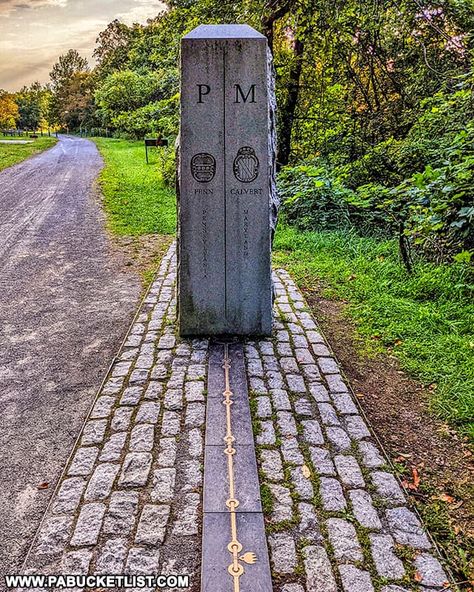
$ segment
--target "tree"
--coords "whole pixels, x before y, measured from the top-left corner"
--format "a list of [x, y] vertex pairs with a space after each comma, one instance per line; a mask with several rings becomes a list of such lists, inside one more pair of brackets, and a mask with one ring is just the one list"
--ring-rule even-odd
[[[59, 57], [58, 62], [54, 65], [50, 75], [52, 83], [52, 96], [50, 106], [50, 117], [53, 122], [71, 127], [69, 122], [77, 122], [79, 117], [76, 112], [74, 101], [78, 101], [78, 111], [84, 110], [84, 101], [91, 101], [92, 95], [91, 87], [92, 83], [92, 79], [86, 59], [81, 57], [77, 51], [71, 49], [65, 54]], [[83, 97], [80, 96], [80, 91], [85, 93]], [[70, 116], [71, 107], [74, 115]]]
[[6, 129], [15, 127], [19, 114], [18, 106], [14, 99], [13, 95], [9, 93], [2, 89], [0, 89], [0, 127]]
[[94, 83], [93, 76], [87, 72], [76, 72], [62, 88], [62, 90], [58, 97], [61, 106], [62, 114], [61, 123], [70, 129], [78, 129], [85, 126], [92, 127], [94, 123], [95, 112], [94, 97]]
[[145, 74], [140, 74], [131, 70], [124, 70], [112, 74], [105, 80], [100, 88], [96, 92], [95, 97], [98, 106], [112, 115], [122, 112], [131, 111], [140, 107], [144, 106], [158, 98], [157, 94], [158, 80], [156, 75], [150, 72]]
[[52, 71], [50, 72], [50, 76], [52, 83], [53, 92], [57, 92], [62, 87], [69, 82], [76, 73], [89, 71], [89, 68], [87, 60], [81, 56], [76, 50], [71, 49], [65, 54], [60, 56], [57, 63], [53, 67]]
[[19, 109], [19, 126], [23, 129], [35, 130], [44, 126], [46, 122], [49, 99], [49, 90], [45, 88], [38, 82], [34, 82], [30, 87], [24, 86], [16, 95], [16, 99]]
[[104, 31], [100, 32], [96, 40], [96, 48], [94, 49], [93, 56], [97, 62], [97, 69], [99, 76], [104, 77], [116, 71], [125, 69], [129, 60], [128, 55], [133, 38], [138, 36], [143, 27], [137, 24], [130, 27], [115, 18], [107, 27]]

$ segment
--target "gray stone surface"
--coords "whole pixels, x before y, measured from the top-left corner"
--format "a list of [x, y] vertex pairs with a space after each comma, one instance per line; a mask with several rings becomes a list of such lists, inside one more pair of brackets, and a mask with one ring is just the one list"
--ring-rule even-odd
[[80, 550], [78, 551], [73, 551], [65, 554], [62, 559], [61, 565], [62, 573], [77, 575], [85, 575], [89, 572], [89, 567], [92, 557], [92, 552], [87, 550]]
[[153, 447], [154, 437], [154, 425], [144, 424], [142, 425], [138, 425], [133, 428], [131, 433], [131, 437], [129, 447], [130, 452], [146, 452], [151, 451]]
[[125, 570], [125, 573], [139, 575], [139, 574], [146, 575], [157, 573], [160, 555], [158, 550], [150, 549], [145, 549], [138, 547], [131, 549], [128, 554]]
[[99, 552], [96, 566], [95, 573], [100, 574], [118, 574], [122, 572], [128, 548], [126, 539], [120, 538], [113, 538], [108, 540], [107, 540]]
[[261, 461], [262, 469], [268, 479], [275, 481], [281, 480], [284, 478], [283, 469], [280, 453], [276, 450], [261, 450]]
[[[268, 84], [270, 64], [268, 60], [266, 38], [258, 33], [242, 39], [222, 37], [223, 26], [206, 26], [206, 37], [192, 32], [183, 38], [181, 52], [181, 110], [179, 184], [179, 324], [181, 335], [236, 334], [271, 334], [272, 298], [270, 260], [271, 237], [270, 220], [271, 208], [276, 197], [272, 195], [274, 167], [271, 111], [269, 105], [273, 105], [272, 86]], [[195, 31], [204, 31], [203, 25]]]
[[302, 586], [298, 584], [292, 583], [288, 584], [286, 584], [281, 587], [281, 592], [304, 592], [304, 590]]
[[332, 397], [335, 406], [338, 412], [342, 414], [357, 414], [358, 412], [357, 407], [351, 397], [348, 393], [339, 393], [337, 394], [333, 394]]
[[287, 391], [283, 389], [273, 389], [269, 392], [271, 392], [271, 396], [273, 403], [274, 408], [278, 411], [291, 411], [291, 405]]
[[341, 425], [336, 412], [333, 406], [329, 403], [319, 403], [318, 406], [322, 421], [324, 425], [334, 425], [336, 426]]
[[405, 545], [409, 545], [417, 549], [428, 549], [432, 546], [425, 533], [419, 520], [416, 515], [405, 507], [401, 507], [386, 510], [386, 515], [389, 527], [396, 541], [401, 544]]
[[97, 447], [85, 447], [78, 449], [69, 468], [68, 473], [70, 475], [87, 475], [92, 472], [93, 467], [99, 451]]
[[343, 585], [344, 592], [374, 592], [374, 589], [369, 572], [361, 570], [352, 565], [341, 565], [339, 568], [341, 578]]
[[377, 468], [383, 466], [386, 462], [376, 447], [370, 442], [364, 441], [360, 441], [358, 444], [365, 466], [369, 468]]
[[[204, 499], [203, 504], [205, 512], [225, 512], [227, 508], [226, 504], [229, 494], [227, 458], [223, 451], [224, 446], [205, 446], [205, 455]], [[239, 506], [239, 512], [261, 512], [260, 493], [254, 447], [242, 444], [237, 446], [237, 452], [233, 457], [235, 487], [238, 492]]]
[[155, 545], [163, 543], [166, 531], [166, 528], [170, 512], [170, 507], [166, 505], [153, 505], [149, 504], [144, 506], [139, 521], [135, 538], [135, 542], [138, 544], [144, 544]]
[[276, 533], [269, 536], [270, 555], [274, 571], [281, 574], [288, 574], [293, 572], [297, 564], [296, 547], [293, 539], [289, 534], [283, 533]]
[[277, 414], [277, 423], [280, 433], [284, 436], [296, 436], [297, 432], [296, 423], [292, 413], [280, 411]]
[[101, 503], [90, 503], [83, 506], [78, 519], [71, 542], [71, 546], [94, 545], [97, 541], [102, 524], [103, 517], [106, 509], [105, 505]]
[[[199, 565], [200, 504], [202, 485], [203, 442], [201, 428], [193, 425], [202, 422], [208, 340], [176, 341], [174, 324], [176, 315], [174, 291], [176, 269], [173, 245], [163, 259], [149, 294], [144, 300], [139, 316], [117, 357], [119, 363], [126, 362], [104, 385], [93, 408], [86, 435], [95, 445], [77, 447], [68, 470], [71, 474], [63, 477], [25, 568], [38, 573], [44, 568], [55, 574], [68, 566], [80, 568], [79, 556], [91, 557], [89, 569], [104, 573], [145, 572], [174, 571], [196, 575]], [[159, 487], [154, 478], [155, 472], [164, 469], [177, 474], [170, 491], [165, 491], [167, 483], [161, 478]], [[181, 395], [183, 404], [179, 405], [178, 399], [166, 402], [174, 409], [160, 409], [166, 392]], [[155, 358], [159, 373], [149, 367], [151, 355]], [[156, 377], [145, 383], [148, 372]], [[155, 498], [161, 496], [170, 501], [162, 502]], [[114, 401], [125, 403], [117, 409]]]
[[303, 471], [303, 467], [297, 467], [290, 470], [292, 482], [295, 490], [300, 499], [305, 500], [310, 500], [314, 497], [314, 492], [312, 484], [310, 480]]
[[319, 424], [316, 420], [305, 420], [300, 423], [303, 427], [303, 437], [308, 444], [317, 445], [324, 444], [324, 439], [321, 428]]
[[272, 409], [271, 404], [270, 397], [266, 396], [257, 397], [257, 414], [259, 418], [269, 418], [272, 414]]
[[126, 455], [119, 481], [119, 485], [124, 486], [142, 486], [146, 484], [152, 461], [152, 457], [150, 453], [140, 452], [133, 452]]
[[293, 515], [292, 506], [292, 500], [290, 490], [285, 486], [274, 484], [267, 484], [271, 492], [273, 500], [272, 520], [275, 522], [280, 522], [286, 520], [291, 520]]
[[426, 553], [422, 553], [416, 557], [414, 562], [415, 568], [421, 579], [420, 583], [425, 586], [432, 587], [444, 587], [449, 583], [439, 560], [430, 554]]
[[164, 502], [170, 503], [173, 499], [175, 487], [176, 475], [176, 468], [163, 468], [154, 471], [153, 480], [153, 488], [151, 494], [152, 501], [157, 502], [166, 503]]
[[162, 438], [159, 444], [158, 465], [165, 467], [172, 467], [174, 464], [176, 459], [177, 447], [176, 440], [173, 438]]
[[115, 479], [119, 470], [119, 465], [113, 464], [105, 463], [97, 466], [90, 480], [85, 493], [84, 499], [88, 501], [98, 500], [102, 500], [108, 497], [112, 488]]
[[[268, 486], [274, 511], [265, 517], [273, 536], [278, 535], [275, 556], [282, 569], [295, 548], [296, 565], [275, 584], [278, 592], [285, 586], [302, 586], [305, 592], [350, 591], [408, 592], [407, 574], [419, 571], [420, 592], [438, 592], [447, 579], [437, 559], [423, 552], [431, 544], [415, 515], [396, 494], [390, 469], [375, 444], [366, 440], [366, 428], [351, 407], [352, 395], [340, 387], [330, 392], [303, 371], [304, 363], [297, 373], [308, 395], [289, 395], [284, 389], [267, 388], [266, 379], [278, 380], [280, 345], [289, 346], [284, 357], [294, 357], [294, 348], [302, 347], [312, 330], [320, 335], [308, 312], [293, 303], [304, 304], [287, 273], [275, 273], [276, 302], [289, 303], [294, 311], [287, 314], [288, 320], [275, 320], [275, 331], [284, 331], [281, 344], [267, 339], [248, 343], [245, 347], [246, 361], [259, 361], [263, 372], [262, 388], [271, 400], [273, 412], [259, 420], [270, 439], [257, 440], [261, 482]], [[114, 574], [154, 564], [159, 573], [190, 572], [197, 583], [202, 516], [201, 505], [203, 437], [201, 409], [207, 399], [222, 407], [223, 380], [221, 350], [213, 357], [216, 370], [205, 384], [200, 377], [206, 373], [207, 340], [164, 340], [156, 353], [156, 365], [163, 365], [162, 388], [147, 398], [148, 384], [139, 385], [144, 392], [138, 402], [121, 407], [133, 411], [122, 431], [106, 431], [100, 443], [76, 449], [71, 465], [84, 474], [64, 475], [26, 567], [38, 571], [38, 562], [56, 573], [65, 567], [83, 571], [90, 558], [90, 569]], [[171, 273], [167, 275], [166, 285], [145, 299], [153, 312], [140, 314], [138, 332], [142, 345], [127, 347], [117, 358], [130, 361], [154, 354], [156, 341], [173, 335], [174, 304]], [[227, 549], [230, 521], [225, 501], [228, 484], [225, 479], [217, 489], [223, 489], [219, 502], [225, 511], [205, 512], [211, 522], [212, 544], [207, 550], [210, 590], [217, 591], [216, 582], [228, 582], [229, 553]], [[259, 590], [254, 575], [269, 569], [265, 539], [262, 516], [259, 511], [237, 513], [242, 552], [257, 552], [258, 563], [247, 565], [241, 588], [248, 592]], [[252, 446], [253, 434], [245, 444], [249, 430], [243, 429], [251, 420], [242, 403], [247, 400], [247, 383], [242, 350], [233, 344], [231, 381], [238, 413], [244, 413], [244, 423], [237, 421], [236, 458]], [[143, 485], [119, 483], [120, 476], [130, 470], [130, 455], [151, 455], [151, 466]], [[142, 402], [161, 403], [170, 390], [174, 393], [153, 423], [133, 421]], [[105, 515], [77, 519], [89, 504], [83, 493], [98, 488]], [[108, 380], [100, 396], [113, 396], [118, 402], [130, 384], [128, 377]], [[108, 485], [102, 494], [100, 474], [104, 467], [118, 466], [123, 465], [108, 494]], [[240, 471], [237, 458], [236, 492], [242, 509], [251, 509]], [[394, 549], [405, 544], [419, 565], [402, 565]], [[100, 527], [97, 543], [85, 542], [71, 548], [71, 539], [82, 521], [82, 541], [91, 541]], [[318, 402], [327, 418], [336, 415], [340, 425], [323, 426]], [[214, 431], [216, 450], [224, 450], [223, 432]], [[305, 435], [308, 426], [313, 426], [317, 444], [310, 443]], [[107, 416], [91, 419], [110, 421], [116, 409], [112, 405]], [[325, 497], [339, 505], [325, 507]], [[275, 408], [275, 396], [280, 398], [282, 409]], [[224, 464], [217, 471], [225, 475], [225, 457], [221, 454]], [[260, 493], [257, 485], [252, 496], [258, 500]], [[260, 373], [259, 363], [253, 363], [254, 373]], [[105, 405], [97, 413], [102, 416], [109, 406]], [[245, 479], [251, 480], [244, 462]], [[351, 425], [346, 418], [358, 417]], [[142, 462], [135, 467], [141, 475]], [[214, 413], [220, 422], [225, 416]]]
[[344, 510], [347, 504], [344, 495], [342, 487], [337, 479], [322, 477], [320, 480], [320, 491], [323, 507], [326, 511], [340, 511]]
[[381, 522], [376, 510], [373, 505], [370, 495], [366, 490], [353, 490], [349, 492], [349, 497], [351, 501], [354, 515], [361, 526], [374, 530], [380, 530], [382, 526]]
[[356, 459], [352, 456], [348, 455], [337, 455], [334, 460], [337, 471], [342, 483], [348, 487], [364, 487], [365, 485], [364, 479]]
[[394, 542], [391, 536], [387, 535], [372, 534], [370, 536], [372, 555], [379, 576], [394, 580], [401, 579], [405, 574], [405, 570], [402, 561], [395, 555], [394, 548]]
[[[200, 592], [206, 592], [227, 591], [232, 584], [228, 574], [229, 559], [230, 555], [227, 546], [229, 542], [229, 518], [228, 513], [205, 513], [203, 521], [203, 539], [202, 560], [203, 568], [201, 578]], [[264, 532], [263, 516], [259, 513], [237, 513], [236, 523], [239, 541], [242, 545], [242, 553], [254, 553], [258, 560], [253, 564], [245, 566], [245, 570], [240, 580], [240, 592], [273, 592], [267, 542]]]
[[48, 518], [43, 525], [38, 537], [37, 550], [38, 555], [50, 555], [62, 551], [71, 533], [73, 518], [69, 516], [58, 516]]
[[396, 479], [392, 474], [382, 471], [374, 471], [371, 475], [373, 483], [377, 491], [377, 495], [390, 505], [399, 505], [405, 503], [405, 497]]
[[98, 460], [105, 462], [109, 461], [115, 461], [119, 460], [127, 436], [126, 432], [120, 432], [111, 435], [109, 439], [105, 442]]
[[84, 479], [80, 477], [74, 477], [67, 479], [63, 482], [53, 503], [52, 509], [53, 513], [59, 514], [66, 513], [70, 513], [74, 511], [78, 505], [85, 487], [86, 483]]
[[115, 412], [112, 421], [111, 427], [113, 431], [123, 431], [128, 429], [134, 409], [129, 407], [119, 407]]
[[105, 395], [98, 398], [97, 402], [95, 404], [91, 414], [91, 418], [99, 418], [108, 417], [113, 406], [115, 402], [115, 397]]
[[345, 431], [341, 428], [337, 427], [329, 427], [325, 430], [329, 441], [335, 450], [342, 452], [348, 451], [351, 446], [351, 442], [349, 437]]
[[134, 524], [138, 505], [138, 492], [119, 491], [112, 494], [107, 514], [104, 521], [104, 531], [109, 534], [120, 535], [127, 535], [131, 530]]
[[306, 575], [306, 588], [308, 592], [337, 592], [337, 587], [328, 556], [325, 550], [322, 546], [308, 546], [303, 549], [304, 564]]
[[274, 427], [272, 421], [263, 421], [260, 425], [260, 432], [257, 436], [257, 443], [263, 445], [270, 445], [275, 444], [276, 438]]
[[333, 462], [330, 454], [328, 450], [324, 448], [314, 447], [309, 447], [310, 455], [312, 463], [318, 475], [324, 475], [333, 476], [336, 474]]
[[313, 542], [321, 542], [323, 539], [320, 529], [314, 506], [312, 503], [300, 502], [298, 505], [298, 511], [300, 516], [299, 533], [303, 538]]
[[370, 432], [361, 416], [357, 415], [347, 415], [345, 419], [347, 430], [351, 437], [358, 440], [371, 436]]
[[286, 462], [298, 465], [304, 465], [304, 459], [299, 447], [297, 439], [294, 437], [283, 438], [281, 444], [281, 450], [283, 458]]
[[358, 540], [355, 528], [351, 523], [345, 520], [337, 518], [329, 518], [326, 522], [330, 541], [334, 551], [335, 558], [339, 561], [362, 561], [363, 557], [362, 550]]
[[147, 423], [156, 424], [160, 410], [160, 404], [156, 402], [143, 402], [138, 409], [138, 411], [135, 420], [136, 423]]

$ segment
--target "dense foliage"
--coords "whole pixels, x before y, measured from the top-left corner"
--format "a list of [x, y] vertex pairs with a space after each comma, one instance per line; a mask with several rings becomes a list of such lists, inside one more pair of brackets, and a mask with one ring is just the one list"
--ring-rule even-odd
[[402, 0], [396, 3], [379, 0], [338, 1], [318, 0], [244, 0], [237, 2], [206, 0], [168, 0], [166, 9], [145, 25], [128, 26], [115, 19], [98, 36], [94, 56], [96, 63], [93, 69], [74, 49], [61, 56], [51, 72], [51, 83], [39, 114], [37, 88], [23, 89], [16, 97], [19, 113], [13, 113], [10, 98], [0, 95], [0, 115], [25, 127], [36, 127], [40, 120], [72, 130], [104, 130], [118, 136], [140, 138], [148, 134], [166, 136], [172, 141], [177, 134], [179, 93], [178, 63], [180, 38], [200, 23], [245, 22], [264, 32], [274, 55], [279, 109], [279, 164], [283, 169], [280, 179], [287, 220], [305, 229], [354, 228], [360, 233], [397, 235], [404, 263], [410, 269], [413, 247], [437, 261], [470, 260], [473, 248], [473, 84], [474, 14], [470, 0]]
[[474, 247], [474, 128], [471, 90], [463, 89], [451, 95], [440, 93], [424, 101], [420, 107], [420, 116], [404, 139], [391, 138], [378, 144], [354, 161], [340, 165], [329, 155], [286, 168], [280, 173], [280, 187], [287, 221], [304, 230], [346, 229], [354, 228], [362, 235], [398, 235], [401, 252], [407, 267], [411, 268], [411, 251], [414, 247], [435, 262], [451, 260], [470, 262]]

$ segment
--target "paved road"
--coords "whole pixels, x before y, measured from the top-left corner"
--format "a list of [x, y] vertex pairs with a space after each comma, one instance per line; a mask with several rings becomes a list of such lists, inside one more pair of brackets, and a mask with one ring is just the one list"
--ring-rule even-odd
[[[104, 229], [104, 220], [94, 190], [94, 181], [103, 164], [93, 142], [64, 136], [54, 148], [43, 154], [0, 173], [0, 574], [11, 573], [18, 569], [41, 518], [58, 477], [76, 438], [94, 395], [128, 327], [138, 300], [140, 288], [137, 277], [124, 269], [117, 255], [113, 253]], [[42, 482], [51, 484], [45, 489], [37, 488]]]

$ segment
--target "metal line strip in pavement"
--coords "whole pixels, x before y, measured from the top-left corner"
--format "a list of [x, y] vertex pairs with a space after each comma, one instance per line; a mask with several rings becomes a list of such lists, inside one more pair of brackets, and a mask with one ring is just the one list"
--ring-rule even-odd
[[260, 491], [248, 397], [248, 390], [242, 343], [216, 343], [211, 344], [208, 371], [208, 391], [206, 423], [203, 510], [201, 592], [272, 592], [272, 584], [264, 522], [260, 497]]

